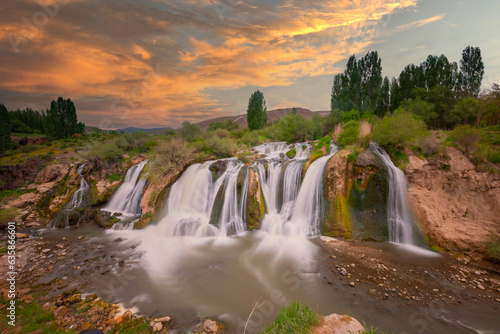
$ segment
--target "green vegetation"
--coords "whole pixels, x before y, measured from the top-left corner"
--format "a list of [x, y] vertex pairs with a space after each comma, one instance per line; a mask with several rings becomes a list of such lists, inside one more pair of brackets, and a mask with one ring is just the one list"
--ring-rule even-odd
[[487, 250], [487, 254], [494, 260], [498, 262], [500, 262], [500, 239], [497, 235], [491, 234], [490, 236], [490, 240], [487, 244], [486, 246]]
[[12, 143], [11, 137], [10, 120], [9, 114], [6, 108], [3, 104], [0, 104], [0, 154], [4, 153], [6, 151], [11, 149], [13, 144]]
[[339, 137], [337, 138], [337, 142], [340, 147], [343, 147], [354, 144], [357, 140], [359, 135], [359, 125], [360, 125], [359, 121], [353, 120], [351, 120], [344, 124], [343, 125], [343, 130]]
[[413, 114], [400, 108], [391, 115], [385, 117], [374, 125], [372, 136], [372, 139], [383, 146], [402, 149], [406, 146], [416, 142], [421, 137], [426, 134], [426, 127], [424, 122]]
[[310, 333], [310, 331], [314, 326], [318, 325], [322, 316], [314, 312], [309, 306], [302, 304], [298, 301], [295, 301], [290, 304], [282, 308], [282, 309], [275, 319], [274, 322], [266, 327], [263, 333], [268, 334], [274, 333], [278, 334], [287, 333], [302, 334]]
[[258, 130], [264, 128], [267, 124], [267, 110], [265, 98], [263, 93], [258, 90], [250, 96], [247, 112], [247, 119], [248, 127], [251, 131], [254, 130]]
[[0, 212], [0, 226], [3, 225], [7, 224], [8, 222], [12, 222], [18, 214], [18, 212], [16, 208], [7, 208], [5, 209], [1, 209]]

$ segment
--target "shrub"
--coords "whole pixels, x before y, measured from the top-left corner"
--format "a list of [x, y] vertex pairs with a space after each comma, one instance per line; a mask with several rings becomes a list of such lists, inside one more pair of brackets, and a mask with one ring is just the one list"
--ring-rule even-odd
[[116, 138], [114, 142], [115, 145], [120, 149], [124, 150], [128, 150], [130, 147], [131, 146], [128, 141], [124, 137], [120, 136], [121, 137]]
[[193, 159], [194, 148], [193, 148], [181, 139], [177, 138], [174, 138], [169, 140], [159, 142], [154, 151], [150, 152], [149, 157], [148, 170], [152, 181], [156, 183], [160, 178], [162, 176], [173, 170], [177, 171]]
[[123, 150], [122, 150], [116, 146], [113, 142], [105, 142], [104, 144], [96, 146], [95, 148], [94, 155], [95, 153], [95, 158], [101, 159], [107, 162], [118, 161], [123, 154], [124, 154]]
[[203, 137], [203, 132], [201, 128], [196, 124], [190, 124], [192, 123], [185, 121], [187, 122], [183, 122], [183, 126], [180, 130], [180, 133], [182, 137], [185, 141], [190, 142], [197, 138], [199, 138]]
[[302, 334], [310, 333], [312, 328], [319, 324], [322, 316], [314, 312], [308, 305], [304, 305], [297, 301], [295, 301], [283, 308], [279, 314], [278, 314], [273, 323], [267, 326], [264, 331], [265, 334], [274, 334], [289, 333]]
[[261, 143], [258, 132], [256, 131], [252, 131], [245, 134], [244, 134], [241, 140], [242, 142], [248, 146], [255, 146]]
[[293, 159], [295, 157], [296, 153], [296, 148], [294, 147], [292, 148], [286, 152], [286, 156], [290, 159]]
[[350, 110], [352, 111], [342, 113], [341, 116], [341, 120], [343, 124], [352, 120], [355, 121], [359, 121], [360, 119], [360, 115], [359, 111], [355, 110]]
[[16, 208], [7, 208], [5, 209], [1, 209], [0, 212], [0, 226], [5, 225], [9, 222], [15, 221], [14, 220], [18, 214], [18, 212]]
[[207, 149], [214, 153], [219, 157], [228, 157], [234, 154], [237, 150], [237, 146], [235, 142], [230, 138], [221, 138], [215, 135], [210, 136], [205, 142]]
[[474, 128], [469, 125], [463, 125], [459, 126], [449, 134], [448, 139], [464, 149], [467, 154], [468, 154], [476, 147], [478, 143], [481, 139], [481, 134], [478, 129]]
[[500, 261], [500, 239], [496, 236], [493, 234], [490, 235], [490, 240], [487, 244], [487, 253], [490, 257], [496, 261]]
[[382, 146], [391, 148], [400, 149], [414, 142], [426, 133], [426, 126], [423, 120], [422, 120], [413, 114], [400, 108], [391, 115], [386, 116], [374, 126], [372, 134], [372, 139]]
[[231, 136], [231, 135], [229, 131], [225, 129], [220, 128], [218, 129], [217, 129], [212, 133], [216, 136], [220, 138], [230, 138]]
[[359, 122], [357, 121], [351, 120], [343, 125], [343, 130], [341, 133], [337, 138], [337, 142], [339, 146], [343, 147], [354, 144], [357, 140], [359, 135]]

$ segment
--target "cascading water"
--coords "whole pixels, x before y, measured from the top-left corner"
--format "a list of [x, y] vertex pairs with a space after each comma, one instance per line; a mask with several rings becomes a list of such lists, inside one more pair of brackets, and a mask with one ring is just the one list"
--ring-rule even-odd
[[[52, 228], [58, 228], [69, 227], [71, 222], [75, 219], [78, 224], [80, 216], [77, 210], [89, 204], [90, 200], [89, 195], [89, 185], [83, 176], [83, 170], [86, 164], [86, 162], [77, 168], [77, 173], [80, 177], [80, 186], [78, 190], [74, 192], [70, 199], [70, 201], [54, 216], [49, 225]], [[78, 217], [72, 217], [74, 213], [74, 215]]]
[[306, 144], [299, 143], [294, 145], [297, 151], [296, 158], [290, 161], [277, 160], [276, 156], [289, 148], [280, 143], [274, 144], [262, 144], [257, 151], [269, 153], [266, 158], [255, 163], [260, 178], [262, 190], [267, 210], [261, 229], [275, 235], [283, 235], [313, 237], [318, 236], [323, 196], [322, 191], [323, 170], [327, 162], [339, 149], [334, 145], [331, 146], [327, 156], [318, 159], [309, 166], [303, 182], [301, 182], [302, 171], [310, 146]]
[[112, 212], [110, 213], [121, 213], [125, 215], [130, 215], [134, 216], [141, 213], [139, 203], [140, 205], [140, 198], [146, 182], [143, 178], [139, 179], [144, 168], [147, 163], [147, 159], [130, 168], [127, 172], [124, 182], [112, 197], [108, 205], [101, 210]]
[[387, 204], [388, 206], [388, 219], [389, 241], [399, 243], [417, 245], [417, 239], [414, 233], [413, 221], [408, 207], [407, 196], [407, 182], [404, 173], [398, 168], [394, 164], [387, 153], [375, 143], [370, 143], [370, 149], [378, 156], [379, 156], [387, 167], [388, 171], [388, 175], [389, 187]]
[[[167, 204], [168, 214], [157, 224], [162, 234], [170, 237], [179, 236], [193, 236], [197, 237], [224, 236], [240, 233], [246, 231], [244, 219], [246, 199], [246, 192], [238, 202], [237, 184], [239, 175], [244, 165], [241, 161], [234, 159], [226, 159], [227, 167], [221, 176], [214, 182], [210, 167], [215, 161], [210, 161], [203, 164], [194, 164], [189, 167], [172, 187]], [[224, 187], [223, 191], [221, 215], [217, 226], [210, 223], [214, 206], [221, 187]], [[244, 177], [243, 190], [248, 189], [248, 177]]]

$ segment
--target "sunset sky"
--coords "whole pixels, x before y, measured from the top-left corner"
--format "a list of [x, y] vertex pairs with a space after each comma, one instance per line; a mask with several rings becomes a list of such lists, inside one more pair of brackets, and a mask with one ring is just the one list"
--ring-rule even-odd
[[294, 106], [317, 110], [329, 110], [332, 77], [343, 70], [348, 57], [353, 54], [360, 56], [371, 50], [377, 50], [382, 60], [384, 75], [395, 76], [409, 63], [420, 64], [429, 54], [438, 55], [445, 54], [451, 61], [459, 61], [463, 49], [468, 45], [480, 46], [485, 64], [484, 89], [495, 82], [500, 83], [500, 40], [498, 14], [500, 10], [500, 0], [452, 0], [325, 0], [310, 1], [288, 0], [33, 0], [16, 0], [0, 2], [0, 101], [10, 110], [27, 107], [40, 110], [49, 106], [51, 100], [59, 96], [71, 98], [75, 103], [80, 120], [89, 125], [105, 128], [178, 126], [185, 120], [195, 122], [215, 117], [245, 113], [250, 93], [259, 88], [264, 93], [269, 109]]

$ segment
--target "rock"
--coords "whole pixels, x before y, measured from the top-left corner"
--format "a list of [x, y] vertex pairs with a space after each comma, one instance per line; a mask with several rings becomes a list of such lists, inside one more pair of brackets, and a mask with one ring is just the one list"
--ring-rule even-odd
[[93, 315], [90, 319], [90, 322], [94, 323], [98, 322], [98, 321], [100, 317], [100, 316], [96, 314], [97, 315]]
[[65, 237], [63, 237], [62, 240], [64, 241], [69, 240]]
[[383, 297], [385, 300], [389, 298], [390, 297], [388, 293], [384, 293], [384, 296]]
[[171, 318], [169, 316], [165, 316], [165, 317], [154, 319], [155, 322], [158, 322], [167, 323], [171, 321]]
[[66, 302], [69, 304], [73, 304], [81, 302], [82, 300], [79, 295], [73, 295], [73, 296], [67, 299]]
[[128, 310], [122, 315], [122, 319], [130, 319], [132, 316], [132, 312], [129, 310]]
[[78, 239], [79, 240], [83, 239], [85, 237], [83, 236], [79, 236]]
[[355, 282], [351, 282], [350, 281], [349, 286], [354, 287], [355, 286]]
[[340, 274], [344, 276], [346, 276], [348, 274], [346, 269], [344, 268], [340, 268], [339, 271]]
[[26, 304], [31, 304], [33, 302], [34, 298], [32, 295], [27, 295], [21, 298], [21, 302], [28, 303]]
[[28, 235], [21, 233], [15, 233], [15, 236], [17, 239], [28, 238]]
[[209, 319], [205, 319], [196, 329], [195, 327], [195, 333], [206, 334], [210, 334], [217, 333], [219, 329], [219, 326], [217, 321]]
[[365, 328], [357, 320], [346, 315], [331, 314], [323, 318], [319, 326], [315, 328], [312, 332], [312, 334], [339, 334], [360, 333], [365, 331]]
[[152, 328], [153, 330], [153, 332], [160, 332], [163, 328], [163, 326], [161, 322], [156, 322]]
[[51, 249], [44, 249], [43, 248], [42, 253], [45, 254], [51, 251]]
[[45, 311], [49, 311], [51, 308], [50, 302], [49, 304], [48, 302], [46, 303], [42, 306], [42, 309]]
[[68, 313], [68, 308], [65, 306], [59, 306], [53, 313], [55, 318], [59, 318], [62, 317]]

